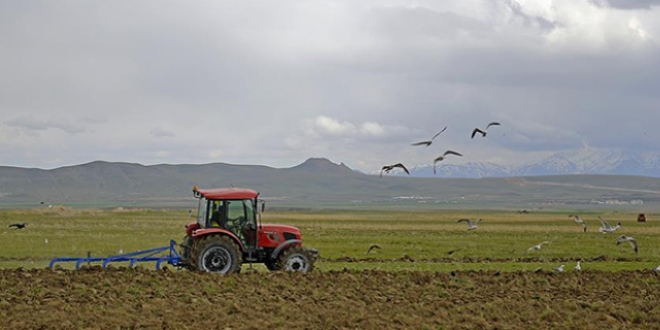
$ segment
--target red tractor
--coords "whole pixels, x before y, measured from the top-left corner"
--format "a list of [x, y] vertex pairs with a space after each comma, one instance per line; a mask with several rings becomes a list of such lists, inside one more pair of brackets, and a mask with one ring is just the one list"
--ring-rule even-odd
[[312, 270], [318, 254], [314, 249], [303, 248], [299, 228], [283, 225], [262, 224], [260, 214], [264, 211], [265, 203], [258, 199], [259, 193], [253, 190], [240, 188], [199, 189], [194, 186], [193, 195], [199, 199], [197, 221], [186, 225], [186, 235], [181, 246], [182, 265], [192, 270], [220, 273], [239, 273], [242, 263], [264, 263], [269, 270], [274, 271], [281, 270], [307, 272]]

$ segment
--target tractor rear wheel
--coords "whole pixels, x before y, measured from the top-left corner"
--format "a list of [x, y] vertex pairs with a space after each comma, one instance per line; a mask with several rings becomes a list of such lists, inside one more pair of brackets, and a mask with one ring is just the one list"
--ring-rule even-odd
[[213, 235], [201, 238], [195, 245], [191, 253], [191, 262], [197, 270], [201, 271], [224, 274], [240, 272], [242, 261], [242, 254], [237, 245], [228, 236], [220, 235]]
[[295, 245], [288, 248], [279, 255], [276, 263], [275, 264], [278, 270], [280, 269], [286, 271], [297, 272], [301, 272], [305, 273], [314, 270], [314, 263], [315, 259], [311, 251], [298, 245]]

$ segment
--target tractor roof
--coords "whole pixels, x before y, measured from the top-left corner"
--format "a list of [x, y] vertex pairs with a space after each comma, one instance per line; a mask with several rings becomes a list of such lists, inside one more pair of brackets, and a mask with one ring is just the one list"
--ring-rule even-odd
[[213, 200], [218, 199], [251, 199], [257, 197], [259, 193], [255, 191], [250, 189], [240, 188], [227, 188], [205, 189], [198, 189], [195, 187], [192, 191], [197, 191], [202, 197]]

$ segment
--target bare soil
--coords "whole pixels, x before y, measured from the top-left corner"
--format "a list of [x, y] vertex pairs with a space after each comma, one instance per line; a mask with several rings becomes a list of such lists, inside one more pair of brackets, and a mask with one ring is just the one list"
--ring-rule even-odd
[[545, 329], [549, 328], [574, 329], [660, 329], [660, 278], [652, 271], [618, 272], [583, 271], [558, 274], [525, 272], [503, 273], [497, 277], [493, 272], [463, 272], [441, 273], [418, 272], [346, 271], [314, 272], [306, 274], [272, 273], [249, 273], [227, 276], [199, 273], [116, 268], [102, 270], [97, 267], [78, 271], [58, 269], [0, 269], [0, 329], [9, 329]]

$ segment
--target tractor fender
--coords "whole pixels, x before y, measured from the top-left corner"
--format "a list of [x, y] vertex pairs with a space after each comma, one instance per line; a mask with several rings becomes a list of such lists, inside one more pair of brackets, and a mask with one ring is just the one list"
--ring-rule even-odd
[[246, 251], [245, 246], [239, 238], [231, 232], [227, 230], [219, 228], [207, 228], [205, 229], [200, 229], [194, 231], [192, 236], [194, 240], [196, 240], [204, 236], [212, 234], [219, 234], [229, 236], [240, 248], [242, 253]]
[[277, 246], [277, 247], [273, 252], [271, 255], [271, 259], [276, 259], [280, 252], [285, 248], [291, 245], [298, 243], [298, 244], [302, 244], [302, 241], [297, 239], [292, 239], [284, 242]]

